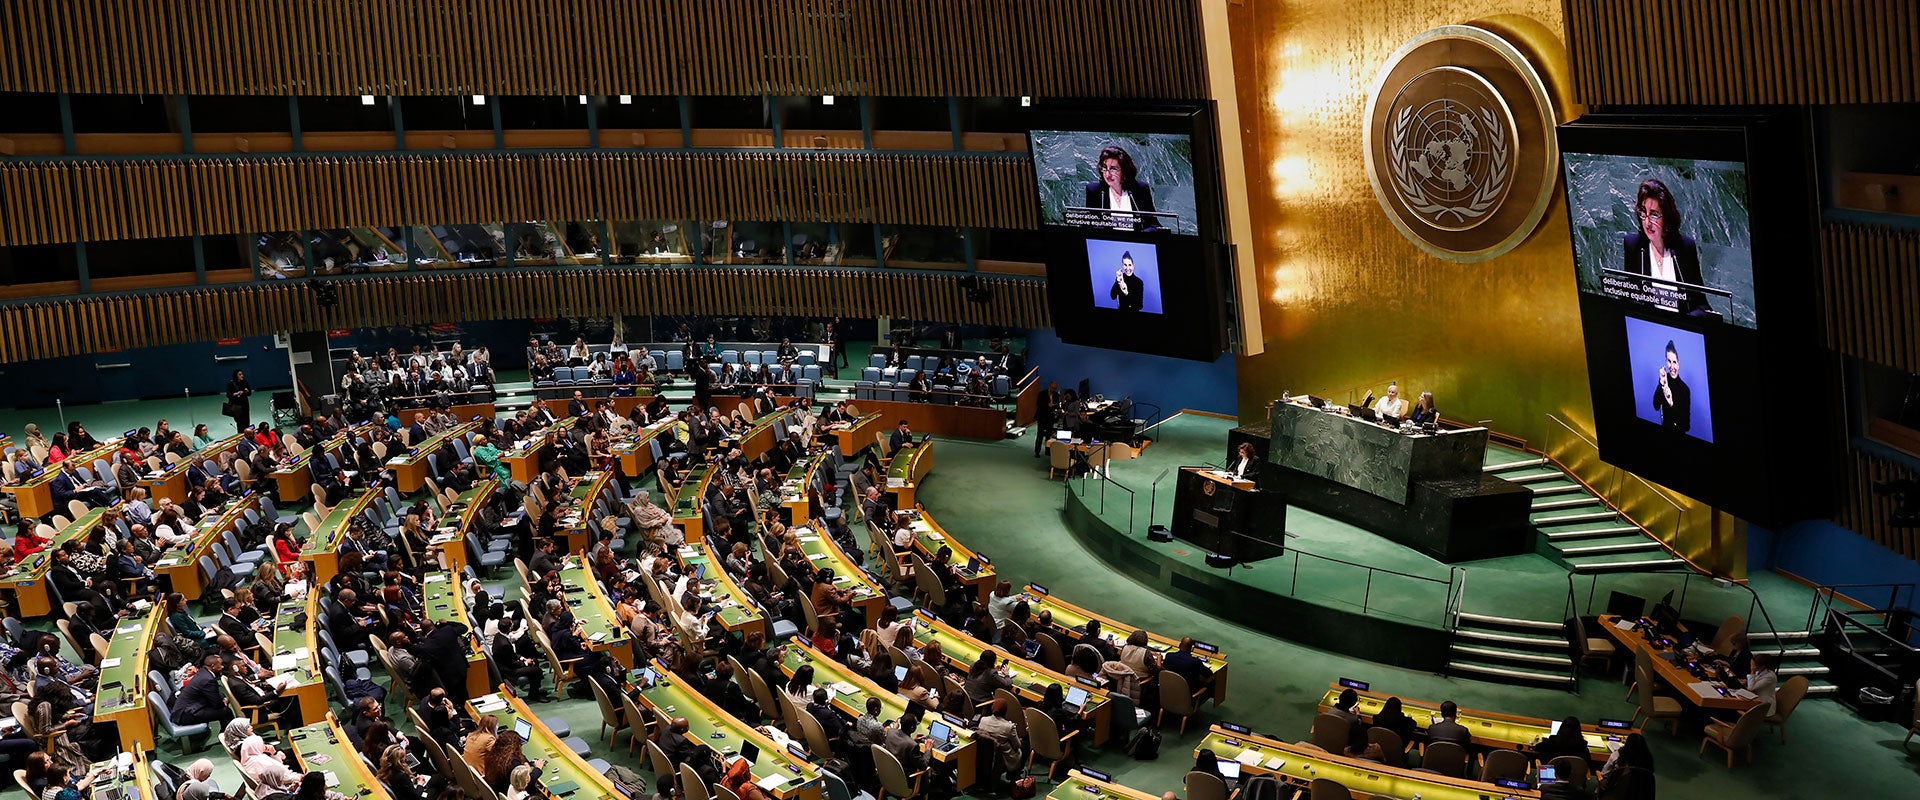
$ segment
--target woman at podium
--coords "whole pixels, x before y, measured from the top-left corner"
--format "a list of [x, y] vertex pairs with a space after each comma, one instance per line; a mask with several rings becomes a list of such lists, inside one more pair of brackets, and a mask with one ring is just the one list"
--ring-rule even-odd
[[1238, 447], [1236, 457], [1229, 465], [1227, 471], [1235, 480], [1255, 481], [1257, 477], [1259, 466], [1253, 445], [1243, 441]]

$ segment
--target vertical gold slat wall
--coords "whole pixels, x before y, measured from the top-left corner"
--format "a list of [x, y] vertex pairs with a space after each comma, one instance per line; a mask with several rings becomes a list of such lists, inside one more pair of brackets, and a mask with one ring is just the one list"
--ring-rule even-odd
[[621, 268], [391, 276], [333, 281], [341, 301], [332, 309], [318, 309], [304, 284], [249, 285], [157, 294], [82, 298], [0, 307], [0, 362], [14, 362], [128, 348], [201, 341], [226, 336], [263, 335], [281, 331], [424, 324], [563, 315], [586, 316], [685, 313], [787, 314], [796, 312], [858, 316], [905, 313], [923, 320], [1029, 328], [1048, 327], [1043, 282], [981, 276], [981, 285], [994, 294], [991, 303], [965, 302], [962, 290], [948, 277], [864, 270], [693, 268]]
[[443, 94], [634, 94], [958, 96], [1006, 97], [1019, 95], [1199, 99], [1207, 96], [1196, 0], [839, 0], [264, 0], [0, 0], [0, 91], [268, 95]]
[[1841, 353], [1913, 373], [1920, 373], [1920, 231], [1837, 223], [1822, 226], [1822, 261], [1825, 277], [1830, 345]]
[[[781, 220], [1016, 228], [1035, 227], [1031, 170], [1025, 158], [798, 151], [772, 154], [692, 154], [580, 153], [181, 158], [155, 162], [68, 160], [0, 163], [0, 243], [12, 245], [297, 230], [331, 227], [497, 222], [506, 220], [663, 219]], [[681, 185], [681, 175], [692, 175], [690, 194]]]
[[1818, 104], [1915, 102], [1920, 99], [1920, 4], [1910, 0], [1563, 0], [1576, 99], [1587, 104]]

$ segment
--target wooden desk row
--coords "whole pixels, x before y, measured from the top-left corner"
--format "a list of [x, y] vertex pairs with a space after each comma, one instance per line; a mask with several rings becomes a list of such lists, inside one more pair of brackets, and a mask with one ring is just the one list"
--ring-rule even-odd
[[908, 525], [914, 536], [914, 549], [922, 558], [931, 563], [941, 547], [949, 547], [952, 552], [950, 563], [956, 566], [964, 566], [977, 557], [981, 558], [980, 569], [970, 575], [963, 574], [962, 582], [973, 589], [982, 603], [987, 602], [998, 582], [998, 575], [991, 563], [947, 533], [925, 509], [915, 509], [910, 511], [904, 524]]
[[[464, 592], [457, 572], [430, 572], [424, 576], [421, 587], [423, 617], [435, 623], [459, 623], [472, 631], [474, 627], [465, 605]], [[466, 672], [466, 697], [477, 697], [487, 693], [489, 688], [489, 667], [485, 653], [479, 645], [477, 637], [470, 633], [468, 664]]]
[[1012, 654], [996, 646], [983, 643], [922, 610], [916, 610], [912, 631], [915, 647], [923, 647], [930, 642], [938, 641], [949, 666], [964, 673], [977, 661], [984, 650], [993, 650], [998, 656], [999, 661], [1011, 671], [1015, 691], [1027, 702], [1041, 701], [1047, 684], [1058, 684], [1064, 688], [1078, 686], [1087, 690], [1089, 695], [1082, 708], [1081, 717], [1091, 722], [1093, 730], [1092, 745], [1101, 746], [1110, 736], [1113, 704], [1105, 690], [1050, 670], [1042, 665]]
[[198, 600], [204, 592], [206, 577], [199, 568], [199, 559], [212, 553], [213, 544], [230, 531], [238, 535], [246, 524], [246, 511], [260, 509], [261, 499], [252, 489], [232, 500], [220, 514], [205, 518], [196, 530], [191, 546], [184, 550], [172, 550], [152, 565], [156, 573], [167, 580], [174, 591], [181, 593], [187, 600]]
[[579, 422], [579, 417], [563, 417], [528, 440], [502, 455], [502, 460], [508, 465], [512, 479], [524, 484], [532, 481], [539, 474], [541, 455], [552, 447], [553, 437], [568, 435]]
[[1210, 750], [1221, 760], [1240, 761], [1243, 775], [1272, 775], [1291, 785], [1308, 786], [1317, 778], [1334, 780], [1346, 787], [1356, 800], [1377, 795], [1391, 798], [1431, 800], [1486, 800], [1497, 796], [1514, 800], [1536, 800], [1542, 795], [1536, 790], [1504, 788], [1485, 783], [1406, 768], [1389, 767], [1378, 762], [1330, 753], [1304, 744], [1291, 744], [1255, 734], [1241, 733], [1215, 725], [1193, 751]]
[[861, 612], [864, 622], [859, 628], [871, 627], [878, 623], [880, 611], [890, 603], [885, 589], [847, 555], [831, 537], [823, 532], [810, 531], [799, 535], [800, 547], [806, 554], [813, 569], [830, 568], [834, 571], [834, 586], [853, 592], [849, 605]]
[[156, 473], [140, 470], [143, 474], [141, 484], [154, 500], [166, 499], [182, 504], [187, 499], [190, 488], [185, 477], [193, 465], [209, 458], [217, 459], [221, 455], [235, 449], [244, 437], [241, 433], [214, 442], [180, 459], [175, 463]]
[[353, 800], [387, 800], [391, 796], [357, 751], [332, 713], [328, 712], [323, 720], [287, 732], [287, 745], [296, 758], [302, 772], [320, 771], [327, 776], [330, 790]]
[[904, 509], [916, 506], [916, 489], [932, 470], [934, 441], [928, 440], [900, 448], [894, 454], [888, 468], [885, 490], [897, 497], [896, 508]]
[[147, 694], [154, 689], [148, 677], [148, 656], [155, 633], [160, 629], [165, 613], [163, 606], [154, 603], [143, 617], [128, 617], [109, 633], [108, 649], [101, 656], [94, 712], [94, 721], [116, 723], [122, 752], [141, 752], [154, 748], [153, 725]]
[[457, 576], [463, 574], [470, 556], [467, 550], [467, 537], [486, 502], [498, 489], [498, 482], [490, 478], [479, 482], [465, 492], [459, 494], [456, 500], [444, 510], [430, 533], [429, 545], [440, 547], [446, 568]]
[[387, 465], [394, 473], [397, 490], [404, 495], [412, 495], [424, 487], [426, 478], [430, 477], [428, 457], [455, 438], [467, 436], [479, 428], [480, 423], [471, 421], [455, 426], [421, 443], [414, 443], [405, 454], [389, 454]]
[[882, 413], [875, 412], [860, 416], [849, 422], [827, 424], [822, 428], [823, 432], [833, 437], [842, 456], [847, 459], [858, 458], [868, 447], [872, 446], [874, 433], [885, 428]]
[[72, 455], [68, 458], [49, 466], [39, 475], [18, 485], [5, 486], [4, 491], [15, 496], [21, 515], [30, 518], [40, 518], [65, 510], [55, 505], [51, 490], [51, 482], [58, 474], [80, 467], [90, 467], [97, 460], [110, 460], [125, 438], [115, 437], [92, 450]]
[[791, 526], [804, 524], [814, 516], [813, 501], [814, 491], [819, 479], [819, 470], [828, 462], [823, 451], [816, 452], [803, 457], [792, 465], [782, 482], [780, 491], [782, 506], [786, 513], [786, 522]]
[[686, 542], [697, 542], [704, 539], [704, 501], [712, 482], [717, 478], [720, 468], [710, 463], [701, 463], [692, 467], [685, 475], [672, 509], [673, 524], [681, 528]]
[[15, 596], [16, 608], [21, 617], [28, 618], [46, 616], [52, 612], [52, 596], [47, 575], [54, 563], [53, 554], [68, 541], [83, 539], [102, 523], [109, 508], [117, 508], [122, 504], [117, 501], [111, 506], [94, 508], [57, 531], [45, 548], [15, 566], [12, 571], [0, 578], [0, 590], [11, 590]]
[[[1045, 587], [1029, 583], [1020, 595], [1036, 616], [1043, 611], [1051, 612], [1053, 622], [1056, 627], [1068, 630], [1071, 636], [1081, 636], [1089, 620], [1099, 620], [1105, 641], [1117, 652], [1134, 631], [1134, 627], [1067, 602], [1051, 595]], [[1212, 672], [1212, 697], [1216, 707], [1225, 701], [1229, 669], [1226, 654], [1197, 642], [1191, 654]], [[1162, 657], [1178, 649], [1179, 640], [1147, 631], [1148, 648]], [[1061, 641], [1062, 646], [1071, 647], [1073, 642]]]
[[[790, 678], [803, 666], [813, 667], [814, 685], [827, 689], [832, 705], [841, 712], [855, 718], [865, 715], [867, 698], [878, 698], [882, 706], [880, 718], [884, 721], [896, 720], [903, 715], [910, 701], [898, 693], [886, 691], [866, 677], [806, 645], [790, 643], [782, 647], [781, 671]], [[989, 757], [998, 757], [991, 744], [981, 744], [969, 727], [952, 718], [930, 711], [922, 720], [916, 734], [927, 736], [934, 722], [945, 720], [954, 731], [958, 745], [948, 750], [935, 749], [928, 752], [931, 760], [953, 766], [956, 789], [963, 791], [977, 782], [977, 760], [983, 752]]]
[[685, 718], [690, 726], [685, 736], [692, 742], [725, 753], [737, 752], [742, 742], [752, 742], [760, 751], [760, 756], [751, 766], [751, 773], [762, 788], [781, 800], [820, 800], [824, 790], [819, 768], [812, 762], [795, 754], [761, 731], [733, 717], [692, 687], [684, 684], [659, 661], [650, 666], [657, 676], [655, 684], [639, 691], [637, 699], [663, 718]]
[[[1470, 730], [1473, 744], [1492, 749], [1510, 749], [1525, 752], [1550, 734], [1556, 722], [1552, 720], [1461, 708], [1457, 710], [1456, 722]], [[1625, 735], [1637, 733], [1639, 729], [1612, 729], [1585, 724], [1582, 733], [1588, 744], [1590, 761], [1605, 762], [1613, 752], [1610, 745], [1624, 741]], [[1402, 711], [1415, 722], [1417, 729], [1423, 733], [1440, 719], [1439, 703], [1401, 697]], [[1360, 692], [1355, 712], [1371, 725], [1375, 714], [1381, 711], [1389, 694], [1373, 691]], [[1334, 706], [1345, 687], [1333, 682], [1319, 703], [1319, 712], [1324, 713]]]
[[311, 462], [315, 459], [331, 453], [354, 439], [369, 436], [378, 423], [367, 422], [341, 431], [313, 448], [286, 462], [271, 474], [276, 483], [281, 504], [290, 505], [310, 496], [312, 482]]
[[[1681, 666], [1662, 657], [1674, 653], [1675, 642], [1665, 637], [1650, 641], [1644, 636], [1639, 623], [1607, 614], [1599, 618], [1600, 627], [1629, 654], [1642, 650], [1647, 651], [1656, 677], [1673, 688], [1680, 698], [1697, 708], [1739, 713], [1759, 705], [1759, 700], [1744, 699], [1734, 694], [1735, 689], [1745, 689], [1742, 684], [1699, 679]], [[1631, 621], [1633, 630], [1624, 629], [1620, 626]]]
[[361, 515], [383, 492], [377, 485], [363, 490], [334, 507], [303, 544], [300, 558], [309, 564], [309, 576], [315, 586], [321, 586], [330, 581], [338, 572], [339, 556], [338, 549], [342, 540], [349, 535], [352, 520]]
[[699, 593], [718, 606], [717, 619], [725, 630], [743, 634], [751, 632], [767, 633], [766, 617], [725, 568], [720, 556], [713, 549], [713, 542], [703, 541], [697, 544], [682, 545], [675, 552], [675, 558], [691, 581], [696, 572], [704, 572], [704, 580], [713, 582], [714, 590], [704, 590]]
[[611, 450], [620, 465], [623, 476], [638, 478], [654, 467], [656, 461], [650, 443], [674, 426], [676, 419], [669, 417], [621, 437], [612, 443]]

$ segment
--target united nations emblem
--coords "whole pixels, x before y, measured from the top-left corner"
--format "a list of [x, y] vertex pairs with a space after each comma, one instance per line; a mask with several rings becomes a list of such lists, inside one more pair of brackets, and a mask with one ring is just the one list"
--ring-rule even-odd
[[1542, 79], [1519, 49], [1491, 31], [1472, 26], [1447, 26], [1425, 32], [1401, 47], [1389, 60], [1370, 98], [1365, 135], [1368, 173], [1378, 199], [1397, 228], [1421, 248], [1448, 260], [1471, 262], [1496, 257], [1524, 241], [1545, 214], [1558, 175], [1553, 112]]

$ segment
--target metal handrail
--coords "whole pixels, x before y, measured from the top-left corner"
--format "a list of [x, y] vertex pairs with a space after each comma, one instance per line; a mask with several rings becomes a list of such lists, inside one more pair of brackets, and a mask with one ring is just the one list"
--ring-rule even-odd
[[1810, 605], [1806, 630], [1812, 631], [1814, 623], [1821, 618], [1824, 610], [1831, 607], [1833, 599], [1840, 589], [1890, 589], [1887, 609], [1897, 608], [1900, 590], [1905, 589], [1909, 591], [1910, 602], [1914, 592], [1920, 588], [1913, 583], [1892, 583], [1861, 583], [1827, 584], [1815, 587], [1814, 597]]

